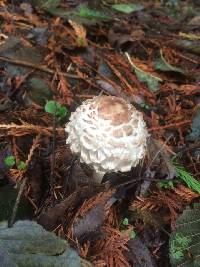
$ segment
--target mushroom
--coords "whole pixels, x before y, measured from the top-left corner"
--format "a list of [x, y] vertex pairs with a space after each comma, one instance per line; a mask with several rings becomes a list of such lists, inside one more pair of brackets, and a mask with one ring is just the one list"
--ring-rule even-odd
[[143, 119], [142, 113], [136, 110], [135, 107], [121, 98], [113, 96], [98, 96], [85, 101], [70, 116], [69, 121], [66, 125], [65, 130], [68, 134], [66, 142], [69, 145], [72, 152], [80, 156], [80, 161], [85, 163], [93, 168], [95, 174], [94, 177], [96, 182], [101, 183], [102, 180], [105, 173], [114, 172], [126, 172], [130, 171], [132, 167], [136, 167], [141, 159], [144, 157], [146, 150], [146, 143], [148, 135], [145, 123]]

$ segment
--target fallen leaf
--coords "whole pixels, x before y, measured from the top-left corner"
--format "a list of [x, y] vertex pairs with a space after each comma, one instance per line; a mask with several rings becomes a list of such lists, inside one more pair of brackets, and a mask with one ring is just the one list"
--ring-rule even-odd
[[151, 137], [148, 143], [148, 154], [149, 160], [151, 163], [149, 167], [151, 168], [154, 166], [156, 166], [156, 168], [159, 168], [161, 176], [165, 178], [166, 179], [173, 179], [176, 175], [176, 170], [170, 158], [170, 155], [163, 143], [159, 142], [159, 141], [152, 138]]
[[165, 59], [162, 53], [162, 52], [161, 50], [160, 57], [160, 58], [155, 61], [154, 64], [155, 69], [159, 71], [168, 72], [175, 72], [180, 73], [185, 75], [185, 72], [180, 68], [175, 67], [168, 63]]
[[132, 238], [128, 243], [128, 247], [129, 251], [126, 253], [129, 259], [132, 263], [132, 266], [137, 267], [155, 267], [157, 266], [153, 260], [149, 250], [148, 248], [139, 237], [135, 237], [137, 238]]
[[84, 235], [85, 236], [93, 232], [94, 233], [95, 231], [96, 235], [98, 231], [100, 226], [102, 225], [103, 221], [105, 218], [105, 209], [103, 205], [99, 204], [93, 208], [82, 218], [77, 221], [73, 227], [73, 235], [75, 238], [82, 239], [80, 238]]
[[141, 69], [133, 63], [128, 53], [125, 53], [126, 57], [128, 58], [129, 62], [133, 68], [136, 75], [139, 81], [146, 83], [148, 87], [151, 91], [155, 92], [159, 90], [159, 82], [162, 82], [162, 79], [159, 77], [158, 77], [151, 73], [145, 71]]
[[140, 4], [115, 4], [111, 6], [113, 7], [112, 8], [116, 10], [117, 11], [124, 13], [129, 14], [133, 12], [140, 11], [145, 8], [144, 7], [144, 6]]

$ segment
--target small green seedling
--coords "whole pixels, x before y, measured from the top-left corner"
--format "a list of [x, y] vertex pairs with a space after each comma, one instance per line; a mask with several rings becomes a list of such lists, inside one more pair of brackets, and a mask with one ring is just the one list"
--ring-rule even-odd
[[142, 109], [143, 108], [147, 110], [151, 109], [150, 108], [150, 106], [149, 105], [145, 103], [141, 103], [140, 105]]
[[26, 163], [23, 161], [19, 161], [19, 163], [17, 165], [18, 170], [25, 170], [27, 167]]
[[57, 121], [64, 118], [67, 114], [68, 112], [66, 107], [61, 105], [61, 104], [53, 100], [51, 100], [47, 102], [44, 108], [46, 112], [51, 114], [52, 116], [53, 114], [53, 131], [52, 148], [52, 160], [51, 169], [50, 180], [50, 184], [51, 192], [53, 192], [52, 190], [54, 182], [54, 174], [55, 156], [56, 136], [56, 131]]
[[133, 229], [129, 234], [130, 238], [135, 238], [136, 237], [136, 233]]
[[11, 155], [4, 158], [4, 164], [8, 167], [13, 167], [16, 163], [15, 157]]
[[[16, 166], [16, 160], [15, 156], [11, 155], [6, 157], [5, 156], [4, 161], [5, 165], [10, 168], [14, 166], [15, 164]], [[20, 170], [25, 170], [27, 166], [25, 162], [20, 160], [17, 164], [17, 169]]]
[[124, 226], [128, 226], [129, 224], [129, 219], [125, 217], [122, 222], [123, 227]]
[[121, 225], [122, 232], [125, 231], [129, 230], [128, 231], [128, 235], [129, 233], [130, 238], [134, 238], [136, 237], [136, 233], [133, 229], [132, 230], [133, 226], [129, 224], [129, 219], [126, 217], [122, 220]]
[[58, 118], [64, 118], [67, 114], [68, 112], [66, 107], [57, 102], [53, 100], [51, 100], [47, 102], [45, 106], [45, 110], [46, 112], [56, 116]]
[[158, 187], [162, 189], [170, 189], [174, 188], [174, 184], [173, 181], [169, 180], [163, 180], [165, 181], [161, 181], [157, 183]]

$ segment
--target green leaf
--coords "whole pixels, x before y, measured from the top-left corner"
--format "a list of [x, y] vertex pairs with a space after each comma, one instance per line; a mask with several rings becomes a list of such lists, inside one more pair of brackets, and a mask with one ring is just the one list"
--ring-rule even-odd
[[129, 235], [131, 238], [135, 238], [136, 237], [136, 233], [133, 229], [129, 234]]
[[109, 17], [102, 12], [92, 9], [89, 8], [85, 5], [81, 5], [79, 8], [78, 12], [75, 14], [81, 17], [84, 17], [90, 19], [109, 19]]
[[172, 261], [179, 261], [183, 259], [184, 255], [184, 253], [187, 253], [187, 248], [192, 239], [188, 238], [181, 233], [176, 233], [173, 239], [172, 241], [171, 239], [170, 250], [170, 254]]
[[165, 181], [161, 181], [156, 184], [161, 188], [168, 189], [170, 189], [174, 187], [174, 186], [173, 182], [170, 180], [163, 180]]
[[128, 218], [124, 218], [122, 222], [123, 225], [125, 226], [129, 225], [129, 222]]
[[180, 73], [185, 75], [184, 69], [183, 71], [181, 68], [179, 68], [175, 67], [169, 64], [165, 59], [162, 54], [162, 51], [161, 53], [161, 57], [154, 62], [154, 66], [156, 70], [166, 72], [173, 72]]
[[55, 101], [51, 100], [52, 101], [48, 101], [45, 106], [45, 111], [49, 113], [58, 117], [63, 118], [67, 115], [67, 111], [68, 112], [66, 107], [61, 105], [61, 104]]
[[57, 113], [56, 112], [56, 116], [62, 118], [66, 117], [66, 116], [68, 112], [67, 108], [65, 106], [61, 106]]
[[149, 89], [154, 92], [159, 90], [159, 82], [163, 81], [159, 78], [150, 74], [151, 73], [143, 72], [145, 71], [138, 69], [136, 66], [135, 71], [135, 73], [137, 77], [139, 80], [140, 81], [146, 83]]
[[146, 83], [149, 89], [154, 92], [158, 90], [159, 88], [159, 82], [162, 82], [162, 79], [153, 75], [142, 70], [137, 67], [132, 61], [128, 53], [126, 52], [125, 54], [129, 62], [133, 68], [137, 77], [139, 81]]
[[200, 139], [200, 108], [198, 108], [195, 116], [192, 123], [191, 127], [192, 131], [187, 137], [187, 139], [191, 141], [195, 141], [196, 139], [196, 141]]
[[7, 156], [4, 160], [5, 165], [9, 167], [13, 167], [15, 165], [16, 161], [15, 162], [15, 157], [11, 155], [12, 156]]
[[25, 162], [23, 161], [19, 161], [19, 163], [17, 165], [18, 170], [25, 170], [27, 166]]
[[52, 267], [50, 266], [59, 267], [81, 267], [81, 262], [77, 252], [69, 248], [67, 241], [57, 237], [54, 233], [48, 232], [35, 222], [33, 221], [17, 221], [12, 228], [8, 228], [6, 222], [0, 222], [0, 247], [8, 253], [12, 261], [20, 267]]
[[120, 12], [126, 13], [127, 14], [131, 13], [135, 11], [139, 11], [143, 9], [144, 7], [143, 5], [137, 4], [115, 4], [111, 6], [113, 7], [112, 8]]
[[61, 106], [58, 102], [51, 100], [47, 102], [45, 106], [45, 110], [48, 114], [49, 113], [53, 115], [57, 115], [55, 114], [60, 110]]
[[182, 215], [180, 215], [176, 221], [175, 231], [171, 233], [169, 246], [170, 250], [170, 260], [173, 267], [179, 266], [188, 267], [200, 266], [200, 223], [199, 225], [200, 217], [200, 205], [196, 203], [192, 209], [188, 207], [184, 210]]

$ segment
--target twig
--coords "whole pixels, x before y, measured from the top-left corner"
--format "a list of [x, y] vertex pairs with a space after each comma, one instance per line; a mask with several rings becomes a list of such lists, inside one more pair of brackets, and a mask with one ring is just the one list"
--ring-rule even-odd
[[[22, 126], [14, 123], [8, 124], [0, 124], [0, 129], [7, 131], [7, 135], [11, 135], [20, 136], [27, 135], [31, 133], [36, 133], [42, 135], [51, 136], [52, 132], [52, 127], [47, 127], [38, 125], [30, 124], [23, 122]], [[65, 133], [64, 129], [60, 127], [55, 130], [60, 134], [61, 134]]]
[[[45, 67], [45, 66], [37, 64], [37, 65], [30, 62], [18, 60], [19, 59], [12, 59], [0, 56], [0, 60], [11, 63], [16, 65], [20, 65], [22, 66], [31, 68], [54, 75], [55, 74], [55, 70], [50, 69]], [[84, 77], [79, 77], [78, 75], [66, 73], [62, 73], [62, 75], [68, 78], [79, 79], [85, 79], [83, 80], [87, 79], [86, 77], [82, 78]]]
[[[28, 179], [27, 176], [25, 176], [20, 186], [18, 193], [13, 210], [11, 216], [11, 217], [8, 223], [8, 227], [12, 227], [16, 217], [16, 215], [22, 195]], [[40, 142], [41, 135], [37, 135], [33, 140], [33, 143], [30, 149], [26, 163], [27, 167], [31, 161], [33, 154], [35, 150], [39, 146]]]
[[192, 120], [185, 120], [185, 121], [174, 123], [168, 124], [168, 125], [153, 127], [148, 130], [150, 131], [154, 131], [166, 129], [170, 128], [184, 126], [182, 125], [188, 124], [192, 122]]
[[13, 210], [11, 216], [11, 217], [8, 223], [8, 227], [12, 227], [14, 223], [16, 216], [17, 211], [20, 203], [23, 192], [25, 188], [25, 186], [27, 182], [28, 178], [26, 177], [25, 177], [22, 182], [20, 186], [20, 187], [17, 197], [15, 204], [13, 208]]
[[[134, 178], [130, 180], [119, 184], [113, 187], [118, 188], [120, 188], [130, 184], [139, 182], [144, 181], [157, 182], [161, 182], [165, 179], [158, 179], [143, 177], [139, 177], [141, 178]], [[180, 180], [173, 179], [174, 182], [178, 182]], [[109, 181], [104, 184], [105, 185], [109, 185]]]

